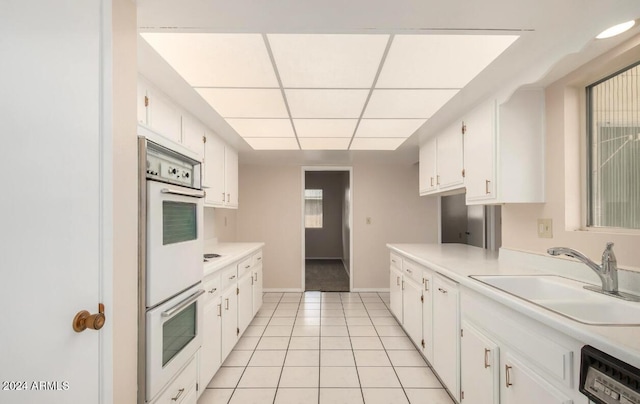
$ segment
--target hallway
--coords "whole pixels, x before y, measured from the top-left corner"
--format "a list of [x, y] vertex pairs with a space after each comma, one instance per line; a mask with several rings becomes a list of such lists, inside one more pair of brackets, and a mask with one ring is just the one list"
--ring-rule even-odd
[[337, 259], [305, 259], [305, 283], [306, 291], [339, 292], [349, 292], [349, 276], [341, 260]]

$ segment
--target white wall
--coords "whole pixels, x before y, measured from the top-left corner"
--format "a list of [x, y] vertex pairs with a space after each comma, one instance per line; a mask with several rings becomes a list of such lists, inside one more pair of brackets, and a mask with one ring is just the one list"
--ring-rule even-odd
[[[640, 56], [640, 37], [637, 37], [577, 70], [546, 88], [546, 204], [505, 205], [502, 209], [502, 240], [504, 248], [545, 254], [547, 248], [557, 245], [578, 249], [599, 263], [606, 241], [613, 241], [619, 266], [640, 272], [640, 231], [583, 231], [585, 212], [585, 142], [584, 87], [639, 60]], [[537, 218], [553, 218], [553, 239], [546, 239], [537, 237]]]
[[[436, 197], [418, 197], [418, 165], [357, 165], [353, 166], [353, 225], [354, 253], [352, 260], [354, 289], [388, 289], [388, 251], [385, 244], [403, 242], [420, 243], [437, 242], [437, 216]], [[242, 164], [240, 168], [240, 208], [237, 213], [237, 241], [262, 241], [266, 243], [264, 250], [264, 287], [274, 289], [300, 289], [302, 285], [302, 201], [301, 166], [263, 166]], [[366, 217], [371, 217], [371, 225], [366, 224]]]

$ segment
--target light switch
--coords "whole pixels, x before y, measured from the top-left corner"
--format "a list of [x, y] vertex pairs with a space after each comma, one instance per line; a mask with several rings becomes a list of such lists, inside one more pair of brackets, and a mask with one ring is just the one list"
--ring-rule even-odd
[[552, 219], [548, 218], [541, 218], [537, 220], [538, 230], [538, 237], [541, 238], [553, 238], [552, 225]]

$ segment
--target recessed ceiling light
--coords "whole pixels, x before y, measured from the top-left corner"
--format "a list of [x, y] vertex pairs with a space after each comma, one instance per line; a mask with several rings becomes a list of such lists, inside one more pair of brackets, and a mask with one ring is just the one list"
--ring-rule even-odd
[[355, 137], [374, 138], [382, 137], [383, 138], [406, 138], [411, 136], [420, 126], [427, 121], [424, 119], [362, 119], [359, 125]]
[[330, 138], [352, 138], [357, 123], [357, 119], [294, 119], [293, 122], [296, 129], [296, 132], [299, 138], [307, 137], [312, 138], [319, 138], [323, 137]]
[[295, 138], [243, 138], [254, 150], [299, 150], [298, 144]]
[[407, 138], [354, 138], [350, 147], [350, 150], [394, 150], [398, 148]]
[[242, 137], [247, 138], [265, 137], [278, 138], [288, 137], [293, 138], [295, 137], [291, 123], [289, 119], [226, 119], [227, 123]]
[[288, 114], [280, 89], [218, 88], [194, 88], [211, 106], [216, 111], [224, 118], [288, 118]]
[[605, 30], [595, 37], [598, 39], [604, 39], [616, 36], [630, 29], [635, 25], [635, 21], [631, 20], [620, 24], [618, 24]]
[[358, 118], [362, 112], [369, 90], [346, 89], [284, 89], [290, 109], [292, 118]]
[[351, 140], [350, 138], [299, 138], [300, 144], [302, 150], [347, 150], [348, 147]]

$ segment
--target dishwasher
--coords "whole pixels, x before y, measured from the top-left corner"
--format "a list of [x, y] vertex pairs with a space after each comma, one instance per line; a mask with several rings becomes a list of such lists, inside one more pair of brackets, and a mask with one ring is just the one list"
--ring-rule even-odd
[[589, 398], [591, 403], [598, 404], [640, 404], [640, 370], [591, 346], [584, 346], [581, 351], [580, 391]]

